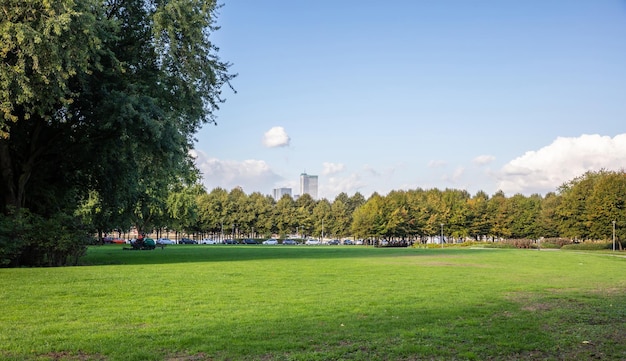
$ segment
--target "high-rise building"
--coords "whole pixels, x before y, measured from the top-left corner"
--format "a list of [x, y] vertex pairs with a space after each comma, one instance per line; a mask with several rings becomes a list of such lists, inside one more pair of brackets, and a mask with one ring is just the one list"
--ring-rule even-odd
[[287, 195], [292, 196], [292, 189], [290, 188], [276, 188], [274, 189], [273, 190], [273, 197], [276, 201], [280, 200], [283, 196], [283, 195]]
[[316, 201], [318, 194], [318, 175], [309, 175], [303, 172], [300, 176], [300, 195], [309, 194]]

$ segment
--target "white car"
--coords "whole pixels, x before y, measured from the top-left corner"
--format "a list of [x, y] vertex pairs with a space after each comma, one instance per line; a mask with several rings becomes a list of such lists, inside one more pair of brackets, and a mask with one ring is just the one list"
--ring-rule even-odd
[[156, 242], [156, 244], [170, 245], [175, 244], [175, 242], [167, 238], [159, 238]]
[[203, 244], [217, 244], [217, 242], [216, 241], [212, 239], [206, 238], [207, 239], [203, 239], [198, 243]]
[[265, 241], [264, 240], [262, 244], [267, 245], [277, 245], [278, 243], [279, 242], [275, 239], [269, 239]]
[[313, 239], [309, 239], [304, 243], [307, 245], [319, 245], [320, 243], [320, 241]]

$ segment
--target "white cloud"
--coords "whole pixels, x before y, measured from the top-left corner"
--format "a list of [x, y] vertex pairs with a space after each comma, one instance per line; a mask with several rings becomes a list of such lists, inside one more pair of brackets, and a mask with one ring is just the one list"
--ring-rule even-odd
[[289, 146], [290, 142], [290, 138], [284, 128], [279, 126], [271, 127], [273, 128], [264, 133], [263, 139], [263, 143], [266, 147], [270, 148], [279, 147], [284, 147]]
[[463, 176], [465, 172], [465, 168], [463, 167], [457, 167], [452, 174], [442, 176], [442, 180], [450, 182], [455, 183], [459, 181]]
[[486, 165], [493, 162], [495, 159], [495, 157], [490, 155], [481, 155], [479, 156], [478, 156], [473, 159], [473, 163], [478, 165], [481, 166]]
[[448, 163], [442, 160], [432, 160], [428, 163], [428, 167], [431, 168], [438, 168], [445, 167], [447, 164]]
[[345, 192], [350, 196], [359, 191], [364, 187], [366, 187], [366, 183], [362, 181], [360, 176], [356, 172], [346, 177], [331, 177], [326, 179], [320, 186], [319, 193], [320, 198], [325, 198], [331, 201], [341, 192]]
[[283, 178], [274, 172], [264, 160], [247, 160], [241, 161], [223, 160], [207, 157], [206, 153], [196, 150], [192, 150], [191, 154], [196, 160], [196, 165], [203, 175], [203, 183], [209, 191], [217, 187], [221, 187], [225, 189], [230, 190], [236, 187], [242, 187], [245, 192], [249, 192], [259, 191], [264, 194], [270, 194], [276, 182], [281, 181]]
[[341, 163], [336, 163], [324, 162], [323, 165], [322, 175], [331, 175], [336, 174], [341, 172], [345, 169], [345, 165]]
[[581, 175], [588, 171], [597, 171], [601, 169], [614, 170], [622, 169], [626, 163], [626, 134], [621, 134], [614, 137], [595, 135], [584, 135], [574, 138], [559, 137], [551, 144], [536, 151], [530, 151], [506, 164], [501, 170], [498, 176], [498, 187], [507, 194], [521, 193], [526, 194], [538, 193], [543, 194], [556, 190], [560, 185]]

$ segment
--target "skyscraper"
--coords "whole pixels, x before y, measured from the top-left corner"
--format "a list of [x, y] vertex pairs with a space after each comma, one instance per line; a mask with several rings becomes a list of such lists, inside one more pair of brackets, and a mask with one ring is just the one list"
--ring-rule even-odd
[[290, 188], [277, 188], [273, 189], [273, 198], [277, 201], [281, 199], [283, 195], [287, 195], [292, 196], [292, 189]]
[[318, 175], [308, 175], [305, 173], [300, 174], [300, 195], [309, 194], [316, 201], [318, 194]]

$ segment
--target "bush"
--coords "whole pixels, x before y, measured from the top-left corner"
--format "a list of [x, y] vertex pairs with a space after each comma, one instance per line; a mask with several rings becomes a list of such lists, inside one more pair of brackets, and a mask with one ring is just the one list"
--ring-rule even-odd
[[584, 241], [584, 242], [573, 244], [564, 245], [561, 249], [574, 250], [597, 250], [612, 249], [612, 242], [602, 241]]
[[541, 247], [544, 248], [557, 248], [559, 249], [566, 245], [574, 244], [572, 243], [574, 242], [570, 239], [564, 238], [546, 238], [541, 240]]
[[516, 247], [511, 243], [504, 241], [500, 242], [489, 242], [485, 244], [485, 248], [502, 248], [511, 249]]
[[84, 255], [87, 246], [91, 241], [91, 237], [86, 229], [78, 219], [66, 214], [60, 213], [48, 218], [34, 214], [24, 209], [0, 216], [0, 267], [39, 266], [55, 266], [76, 265], [80, 256]]

